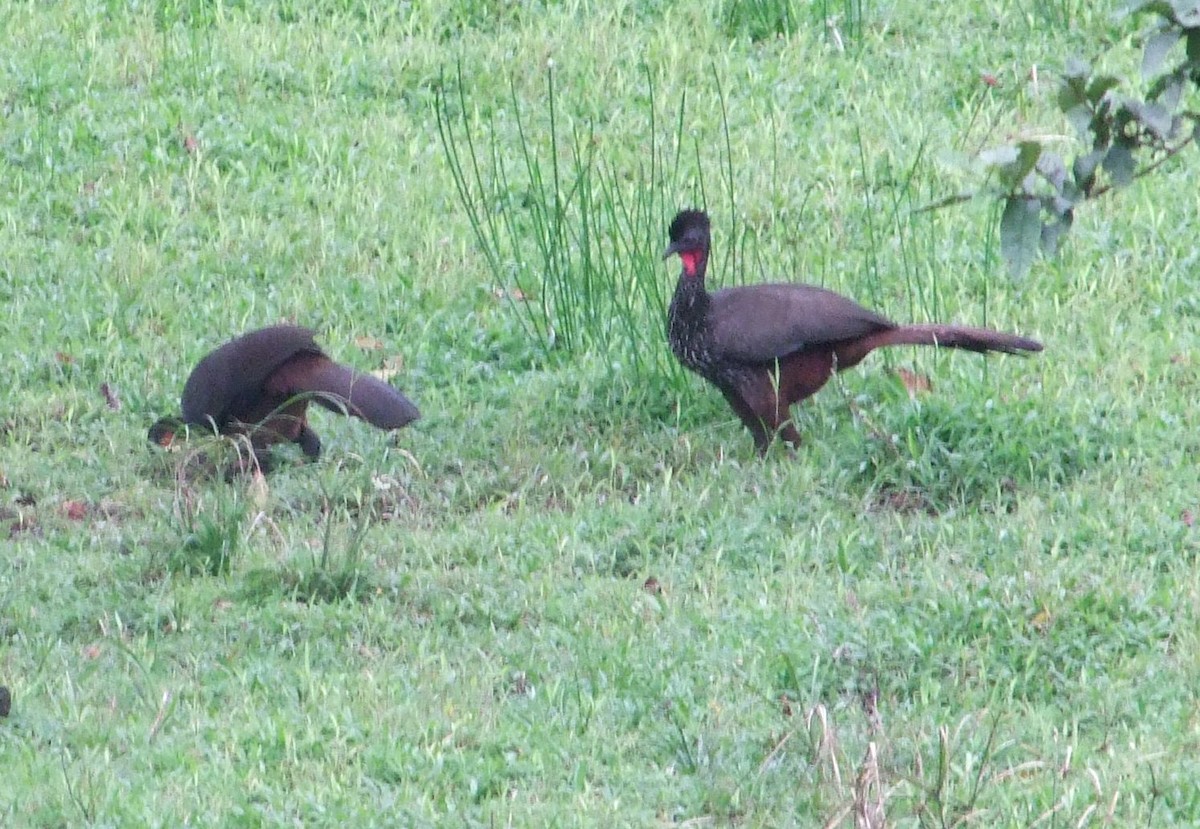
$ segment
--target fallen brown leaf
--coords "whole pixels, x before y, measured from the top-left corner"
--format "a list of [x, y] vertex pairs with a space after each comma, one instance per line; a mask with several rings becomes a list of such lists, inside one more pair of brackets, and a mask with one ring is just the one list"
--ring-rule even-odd
[[873, 505], [873, 509], [890, 510], [901, 513], [910, 513], [923, 512], [929, 515], [936, 515], [937, 511], [930, 499], [918, 490], [910, 489], [897, 490], [891, 489], [885, 489], [876, 495]]
[[14, 538], [23, 533], [31, 533], [38, 534], [39, 528], [35, 516], [23, 513], [18, 515], [16, 520], [9, 527], [9, 537]]
[[395, 355], [384, 359], [383, 363], [381, 367], [370, 372], [373, 376], [386, 381], [402, 372], [404, 365], [404, 359], [402, 355]]
[[121, 401], [111, 386], [106, 382], [101, 384], [100, 390], [109, 408], [114, 411], [120, 411], [122, 407]]
[[384, 346], [383, 342], [376, 338], [365, 335], [355, 337], [354, 342], [357, 347], [363, 350], [370, 351], [382, 350]]
[[932, 391], [932, 383], [928, 376], [918, 374], [906, 368], [901, 367], [896, 369], [896, 373], [909, 394], [910, 398], [914, 398], [919, 394], [928, 393]]
[[68, 500], [63, 503], [60, 508], [61, 512], [67, 519], [75, 521], [82, 521], [87, 517], [88, 511], [88, 506], [85, 502], [76, 500]]
[[1031, 625], [1040, 632], [1044, 633], [1050, 628], [1053, 618], [1048, 608], [1044, 607], [1031, 619]]

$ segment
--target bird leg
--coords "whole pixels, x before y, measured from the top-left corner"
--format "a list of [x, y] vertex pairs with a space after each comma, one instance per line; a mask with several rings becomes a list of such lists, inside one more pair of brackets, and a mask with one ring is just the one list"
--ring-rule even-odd
[[773, 437], [773, 430], [768, 430], [767, 425], [755, 410], [742, 396], [736, 388], [725, 386], [719, 386], [728, 403], [752, 435], [758, 454], [765, 454]]

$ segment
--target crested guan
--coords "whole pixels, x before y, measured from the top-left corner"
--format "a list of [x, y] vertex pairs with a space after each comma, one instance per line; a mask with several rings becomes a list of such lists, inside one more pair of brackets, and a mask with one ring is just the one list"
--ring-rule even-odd
[[896, 345], [933, 345], [979, 352], [1038, 352], [1043, 346], [1037, 341], [988, 329], [939, 324], [899, 325], [836, 293], [816, 286], [792, 283], [743, 286], [708, 292], [704, 282], [710, 247], [710, 218], [700, 210], [679, 211], [669, 228], [670, 243], [663, 258], [679, 255], [683, 267], [668, 313], [668, 339], [679, 362], [717, 386], [753, 436], [758, 452], [765, 453], [775, 433], [794, 447], [801, 439], [789, 415], [790, 407], [817, 392], [835, 372], [854, 367], [875, 348]]
[[249, 332], [228, 342], [206, 355], [191, 373], [182, 393], [182, 418], [163, 417], [148, 430], [150, 442], [168, 446], [183, 424], [217, 431], [222, 434], [247, 434], [260, 468], [267, 469], [266, 451], [273, 443], [296, 442], [306, 456], [314, 460], [320, 456], [321, 442], [305, 419], [310, 400], [334, 412], [354, 415], [381, 429], [398, 429], [419, 418], [419, 410], [410, 400], [387, 383], [332, 361], [316, 343], [312, 330], [293, 325], [277, 325]]

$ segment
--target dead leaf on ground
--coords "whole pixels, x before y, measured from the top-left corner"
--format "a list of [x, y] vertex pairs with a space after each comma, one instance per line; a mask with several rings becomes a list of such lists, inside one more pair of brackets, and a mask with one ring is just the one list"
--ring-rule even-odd
[[357, 347], [366, 351], [377, 351], [384, 349], [384, 343], [380, 340], [374, 337], [366, 335], [355, 336], [354, 342]]
[[40, 529], [37, 523], [35, 515], [31, 512], [26, 512], [5, 507], [0, 509], [0, 521], [11, 521], [7, 528], [9, 538], [14, 538], [23, 533], [40, 533]]
[[92, 507], [92, 511], [107, 519], [116, 519], [124, 517], [132, 513], [140, 515], [140, 511], [135, 513], [128, 505], [114, 499], [103, 498], [98, 504]]
[[74, 521], [83, 521], [87, 516], [89, 511], [88, 506], [85, 502], [77, 500], [68, 500], [61, 505], [60, 510], [67, 519]]
[[501, 288], [497, 288], [492, 291], [493, 296], [498, 300], [509, 299], [513, 301], [521, 302], [530, 299], [529, 295], [519, 288], [514, 288], [506, 290]]
[[909, 394], [910, 398], [914, 398], [919, 394], [930, 393], [932, 390], [932, 384], [930, 378], [925, 375], [918, 374], [906, 368], [901, 367], [896, 369], [896, 373]]
[[1044, 607], [1038, 613], [1033, 616], [1030, 623], [1037, 630], [1042, 633], [1046, 632], [1050, 628], [1053, 618], [1048, 608]]
[[94, 660], [100, 656], [101, 652], [101, 645], [94, 643], [86, 646], [82, 649], [81, 654], [85, 659]]
[[402, 355], [393, 355], [393, 356], [385, 358], [381, 367], [370, 372], [372, 376], [385, 381], [390, 379], [396, 376], [402, 372], [404, 365], [404, 359]]
[[114, 389], [106, 382], [101, 384], [100, 390], [109, 409], [115, 411], [120, 411], [122, 407], [121, 402]]
[[877, 493], [871, 508], [875, 510], [888, 510], [900, 513], [913, 513], [922, 512], [928, 515], [937, 515], [937, 509], [926, 495], [918, 490], [912, 489], [884, 489]]
[[74, 358], [70, 355], [61, 351], [55, 351], [55, 358], [58, 363], [65, 365], [70, 365], [75, 363]]

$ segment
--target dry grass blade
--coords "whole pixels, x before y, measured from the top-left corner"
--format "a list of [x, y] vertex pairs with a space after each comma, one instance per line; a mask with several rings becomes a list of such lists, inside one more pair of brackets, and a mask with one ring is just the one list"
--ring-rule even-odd
[[837, 757], [837, 739], [835, 731], [830, 723], [827, 707], [822, 704], [818, 704], [808, 711], [805, 724], [811, 733], [814, 720], [820, 723], [821, 733], [814, 752], [813, 763], [818, 766], [824, 761], [828, 763], [832, 771], [835, 786], [840, 790], [843, 785]]
[[776, 743], [768, 754], [760, 764], [758, 772], [761, 775], [777, 756], [794, 735], [795, 731], [786, 732]]
[[854, 812], [856, 829], [885, 829], [887, 822], [884, 804], [885, 800], [879, 766], [878, 752], [875, 742], [870, 742], [868, 746], [854, 785]]
[[149, 733], [148, 740], [153, 742], [164, 722], [173, 698], [170, 690], [164, 690], [156, 716]]

